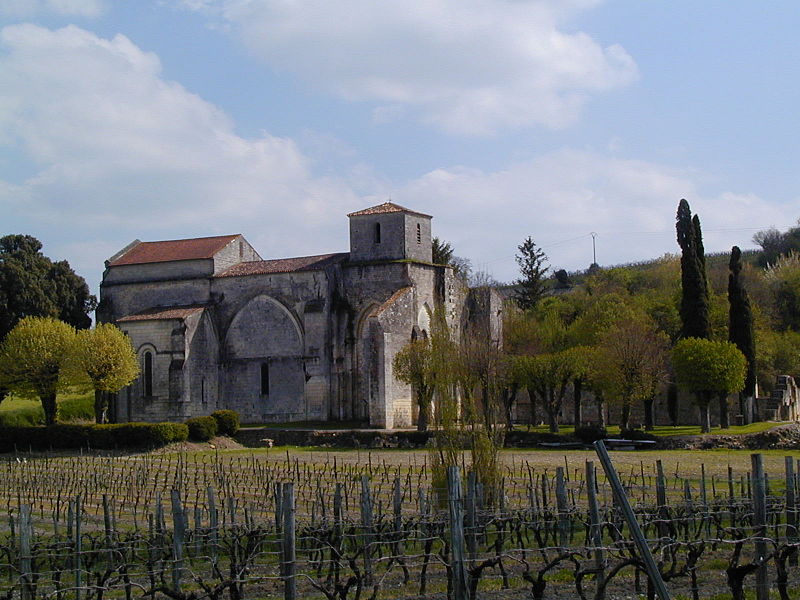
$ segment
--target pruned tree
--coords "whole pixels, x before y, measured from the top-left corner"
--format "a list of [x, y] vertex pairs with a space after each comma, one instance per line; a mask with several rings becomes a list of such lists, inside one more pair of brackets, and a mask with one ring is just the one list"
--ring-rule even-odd
[[672, 362], [678, 385], [695, 396], [701, 415], [701, 430], [705, 433], [710, 432], [710, 421], [709, 404], [712, 397], [741, 391], [744, 387], [747, 362], [741, 351], [731, 342], [714, 341], [697, 338], [686, 338], [678, 342], [672, 350]]
[[630, 414], [634, 402], [642, 402], [644, 406], [645, 428], [652, 431], [654, 425], [653, 412], [653, 403], [659, 387], [666, 381], [669, 338], [665, 333], [657, 330], [653, 322], [644, 314], [631, 314], [615, 323], [605, 331], [600, 340], [597, 353], [600, 384], [605, 397], [618, 403], [621, 408], [620, 428], [628, 429], [630, 425]]
[[[747, 370], [744, 387], [740, 396], [740, 413], [745, 416], [748, 422], [752, 419], [753, 414], [748, 414], [747, 405], [747, 398], [753, 398], [755, 394], [756, 380], [756, 342], [754, 332], [753, 315], [749, 297], [741, 279], [742, 262], [741, 257], [741, 252], [738, 246], [733, 246], [729, 263], [728, 295], [729, 307], [729, 341], [735, 344], [744, 355], [747, 360]], [[727, 416], [725, 401], [721, 400], [721, 420]]]
[[700, 223], [696, 215], [692, 217], [688, 202], [683, 198], [679, 204], [676, 221], [677, 241], [681, 248], [681, 279], [682, 291], [680, 309], [680, 313], [682, 324], [682, 337], [709, 338], [711, 333], [709, 313], [709, 297], [705, 267], [705, 260]]
[[514, 299], [522, 310], [527, 310], [535, 307], [544, 296], [546, 292], [545, 278], [548, 270], [547, 257], [543, 250], [536, 245], [531, 237], [527, 237], [523, 243], [518, 246], [518, 252], [515, 258], [520, 270], [520, 278], [514, 282], [517, 287], [514, 295]]
[[583, 357], [583, 347], [575, 347], [557, 352], [544, 353], [533, 356], [520, 357], [516, 362], [514, 371], [519, 385], [527, 388], [532, 397], [540, 402], [546, 413], [550, 432], [558, 434], [559, 428], [558, 417], [565, 397], [570, 385], [576, 377], [580, 377], [586, 367], [586, 363]]
[[100, 323], [93, 329], [80, 330], [76, 335], [74, 349], [74, 357], [78, 369], [87, 376], [95, 393], [95, 418], [97, 423], [105, 423], [109, 401], [109, 394], [117, 392], [134, 381], [140, 372], [135, 352], [127, 335], [113, 324]]
[[393, 364], [395, 375], [398, 380], [411, 386], [419, 410], [417, 424], [418, 431], [427, 431], [429, 422], [431, 404], [435, 388], [435, 374], [433, 370], [433, 365], [430, 341], [426, 338], [421, 338], [410, 342], [396, 355]]
[[46, 425], [54, 425], [57, 419], [57, 393], [77, 382], [76, 372], [71, 369], [71, 353], [74, 345], [75, 331], [72, 326], [51, 317], [25, 317], [7, 335], [0, 346], [0, 385], [13, 393], [22, 397], [34, 397], [40, 400], [43, 408]]

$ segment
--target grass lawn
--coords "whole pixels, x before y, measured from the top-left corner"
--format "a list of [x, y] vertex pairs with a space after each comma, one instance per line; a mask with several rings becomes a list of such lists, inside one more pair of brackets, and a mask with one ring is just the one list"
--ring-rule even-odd
[[[44, 414], [39, 400], [26, 399], [10, 396], [0, 403], [0, 426], [25, 426], [40, 425], [44, 423]], [[80, 394], [76, 393], [69, 393], [59, 394], [57, 399], [59, 406], [59, 422], [69, 422], [94, 421], [94, 392]]]

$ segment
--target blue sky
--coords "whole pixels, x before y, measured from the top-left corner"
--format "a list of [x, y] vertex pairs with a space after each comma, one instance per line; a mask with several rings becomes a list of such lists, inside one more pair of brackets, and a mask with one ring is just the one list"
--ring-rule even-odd
[[242, 232], [266, 259], [347, 250], [347, 213], [388, 199], [434, 215], [434, 234], [452, 242], [457, 253], [504, 282], [516, 277], [515, 248], [527, 235], [543, 246], [555, 268], [584, 269], [591, 261], [591, 232], [597, 233], [597, 262], [606, 265], [650, 258], [676, 251], [673, 224], [678, 199], [686, 197], [703, 222], [708, 251], [752, 246], [752, 233], [772, 225], [785, 230], [800, 218], [797, 108], [800, 104], [800, 46], [796, 41], [800, 10], [794, 2], [577, 0], [6, 0], [0, 3], [0, 232], [37, 235], [52, 258], [67, 258], [97, 291], [103, 260], [130, 242]]

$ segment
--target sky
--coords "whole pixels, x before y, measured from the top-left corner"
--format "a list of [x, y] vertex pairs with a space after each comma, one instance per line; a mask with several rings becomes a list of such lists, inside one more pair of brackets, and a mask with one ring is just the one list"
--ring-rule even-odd
[[552, 268], [584, 269], [593, 261], [593, 236], [598, 264], [605, 266], [649, 259], [678, 251], [673, 225], [678, 201], [685, 197], [702, 221], [707, 252], [753, 247], [752, 234], [768, 227], [789, 228], [800, 218], [799, 111], [800, 103], [800, 8], [795, 1], [693, 0], [0, 0], [0, 234], [25, 233], [41, 239], [48, 257], [67, 260], [97, 294], [105, 260], [136, 238], [146, 241], [242, 233], [265, 259], [347, 251], [347, 213], [389, 200], [433, 216], [433, 234], [451, 243], [456, 253], [501, 282], [517, 278], [516, 249], [528, 235], [545, 250]]

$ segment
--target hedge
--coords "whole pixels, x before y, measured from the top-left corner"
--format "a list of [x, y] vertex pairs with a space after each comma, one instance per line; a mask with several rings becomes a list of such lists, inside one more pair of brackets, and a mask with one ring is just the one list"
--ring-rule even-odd
[[216, 419], [211, 416], [192, 417], [185, 422], [188, 428], [189, 440], [200, 442], [207, 441], [216, 436], [218, 428]]
[[175, 423], [124, 423], [125, 424], [81, 425], [61, 424], [48, 427], [0, 427], [0, 452], [35, 450], [68, 449], [90, 448], [97, 449], [150, 448], [160, 447], [175, 442], [186, 441], [188, 437], [187, 425]]
[[230, 410], [217, 410], [210, 415], [216, 420], [218, 428], [218, 435], [232, 436], [236, 434], [240, 428], [240, 420], [239, 415], [236, 411]]

